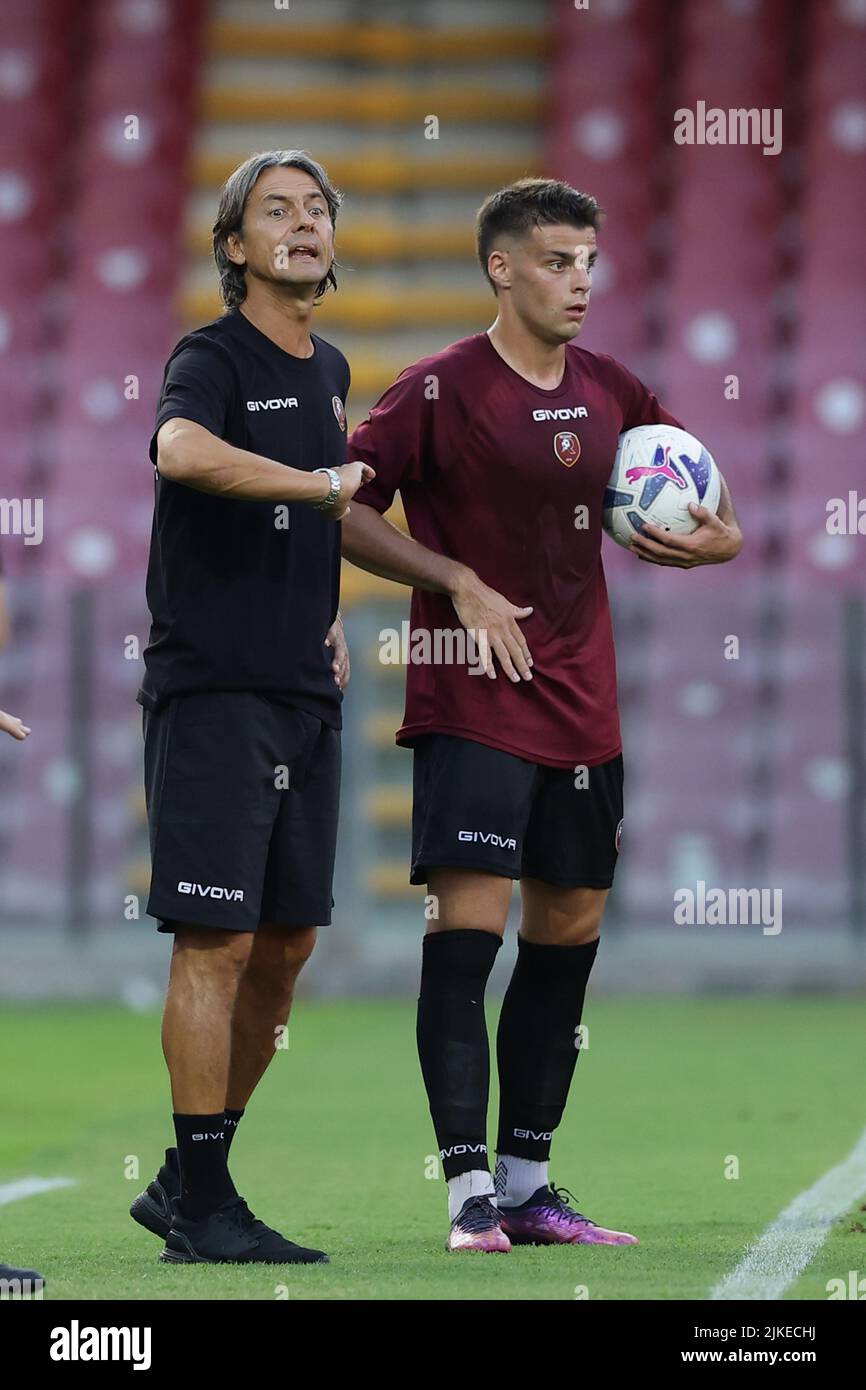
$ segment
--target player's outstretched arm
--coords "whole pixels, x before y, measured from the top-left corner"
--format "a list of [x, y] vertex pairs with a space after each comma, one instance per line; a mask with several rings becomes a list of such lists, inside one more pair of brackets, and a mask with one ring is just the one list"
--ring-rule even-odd
[[0, 709], [0, 732], [5, 732], [15, 739], [21, 741], [27, 738], [31, 731], [19, 718], [11, 715]]
[[0, 650], [6, 646], [11, 636], [11, 623], [5, 593], [5, 585], [0, 580]]
[[494, 679], [496, 674], [493, 656], [497, 658], [504, 672], [511, 680], [532, 679], [530, 653], [518, 623], [533, 612], [531, 608], [520, 608], [482, 582], [478, 575], [466, 565], [430, 550], [387, 521], [375, 508], [356, 502], [342, 528], [342, 555], [361, 568], [381, 577], [418, 588], [448, 594], [462, 626], [478, 634], [486, 632], [486, 643], [479, 643], [480, 657], [487, 675]]
[[743, 544], [743, 536], [733, 505], [732, 498], [724, 477], [720, 475], [720, 500], [717, 514], [704, 507], [690, 502], [689, 509], [699, 524], [696, 530], [686, 535], [672, 533], [647, 523], [644, 535], [636, 533], [632, 539], [630, 548], [643, 560], [662, 565], [685, 568], [706, 564], [724, 563], [733, 559], [739, 554]]
[[[279, 462], [230, 445], [199, 424], [182, 418], [174, 418], [162, 425], [157, 436], [157, 468], [162, 477], [202, 491], [237, 500], [257, 501], [322, 503], [332, 490], [329, 474], [294, 469]], [[340, 476], [340, 495], [326, 513], [339, 521], [346, 513], [350, 500], [361, 485], [375, 476], [371, 467], [360, 463], [351, 463], [332, 470]]]
[[[17, 740], [22, 741], [28, 736], [31, 730], [18, 718], [0, 710], [0, 732], [5, 732]], [[0, 649], [8, 643], [11, 629], [4, 585], [0, 581]]]

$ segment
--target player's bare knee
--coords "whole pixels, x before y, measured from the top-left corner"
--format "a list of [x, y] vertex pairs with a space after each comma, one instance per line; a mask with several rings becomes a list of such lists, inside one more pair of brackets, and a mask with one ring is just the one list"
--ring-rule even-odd
[[231, 932], [226, 934], [228, 938], [221, 951], [226, 973], [237, 976], [242, 972], [250, 956], [253, 944], [252, 933]]
[[189, 970], [201, 970], [210, 973], [241, 971], [249, 957], [253, 942], [252, 933], [209, 928], [183, 924], [176, 927], [173, 953], [173, 967], [179, 963]]
[[512, 887], [511, 880], [496, 875], [463, 870], [443, 869], [431, 872], [428, 879], [425, 912], [428, 934], [451, 930], [476, 930], [494, 933], [501, 937], [504, 933]]
[[588, 920], [580, 920], [564, 931], [561, 940], [561, 944], [576, 945], [588, 944], [595, 940], [600, 939], [600, 918], [591, 916]]
[[295, 927], [280, 925], [261, 924], [256, 935], [252, 956], [253, 961], [267, 962], [277, 969], [282, 968], [298, 972], [310, 957], [315, 947], [318, 929], [314, 927]]
[[528, 882], [524, 884], [521, 936], [538, 944], [583, 945], [598, 939], [608, 890], [575, 889], [571, 890], [556, 890], [550, 885]]
[[257, 998], [268, 1011], [276, 1015], [288, 1014], [292, 1001], [295, 982], [314, 949], [317, 928], [287, 929], [259, 931], [244, 977], [247, 987], [253, 990]]

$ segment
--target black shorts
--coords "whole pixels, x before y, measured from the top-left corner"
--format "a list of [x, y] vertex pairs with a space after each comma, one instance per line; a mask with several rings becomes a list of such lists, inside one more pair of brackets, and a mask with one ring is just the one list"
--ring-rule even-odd
[[425, 884], [428, 870], [435, 867], [465, 868], [515, 879], [531, 877], [559, 887], [609, 888], [612, 883], [621, 840], [623, 804], [623, 755], [585, 770], [585, 787], [576, 771], [543, 766], [470, 740], [436, 733], [417, 739], [414, 755], [413, 848], [410, 883]]
[[219, 692], [176, 696], [157, 712], [144, 711], [145, 779], [152, 862], [151, 891], [146, 911], [157, 918], [160, 931], [173, 931], [178, 922], [239, 931], [254, 931], [260, 922], [305, 926], [327, 925], [330, 921], [340, 788], [340, 733], [312, 715], [256, 693]]

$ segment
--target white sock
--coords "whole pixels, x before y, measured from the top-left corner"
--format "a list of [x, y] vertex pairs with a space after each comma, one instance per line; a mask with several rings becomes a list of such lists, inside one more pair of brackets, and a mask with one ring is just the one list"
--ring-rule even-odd
[[468, 1198], [478, 1196], [489, 1196], [495, 1205], [495, 1189], [491, 1174], [486, 1170], [469, 1170], [448, 1181], [449, 1220], [453, 1221]]
[[506, 1154], [498, 1154], [495, 1173], [495, 1188], [499, 1207], [512, 1207], [521, 1205], [529, 1199], [538, 1189], [549, 1185], [548, 1170], [548, 1161], [536, 1161]]

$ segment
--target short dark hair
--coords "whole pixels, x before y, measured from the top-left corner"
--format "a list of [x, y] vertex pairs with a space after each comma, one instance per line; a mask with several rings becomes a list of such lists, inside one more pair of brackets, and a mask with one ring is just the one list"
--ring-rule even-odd
[[[234, 263], [228, 256], [227, 244], [229, 235], [241, 232], [246, 205], [251, 192], [260, 175], [267, 169], [275, 167], [295, 167], [309, 174], [318, 184], [326, 201], [331, 222], [335, 224], [342, 197], [341, 193], [332, 185], [324, 168], [303, 150], [273, 150], [252, 155], [230, 174], [222, 188], [217, 216], [213, 229], [213, 243], [214, 257], [220, 277], [220, 293], [226, 309], [233, 309], [246, 298], [245, 268]], [[337, 279], [332, 265], [316, 290], [316, 301], [330, 288], [337, 289]]]
[[496, 240], [502, 234], [524, 237], [534, 226], [568, 224], [578, 228], [591, 227], [598, 231], [603, 212], [594, 197], [558, 180], [542, 178], [523, 178], [489, 196], [478, 210], [476, 221], [476, 246], [481, 267], [495, 292], [496, 287], [488, 272], [488, 258]]

